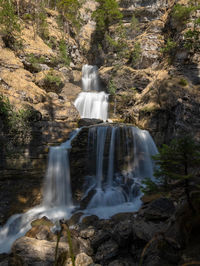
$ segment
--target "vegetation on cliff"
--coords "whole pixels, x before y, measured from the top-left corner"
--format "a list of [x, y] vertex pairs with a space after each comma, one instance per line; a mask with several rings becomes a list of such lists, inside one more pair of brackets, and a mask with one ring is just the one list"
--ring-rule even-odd
[[[171, 141], [170, 145], [163, 144], [159, 151], [159, 154], [153, 156], [154, 161], [155, 159], [156, 167], [154, 175], [155, 180], [148, 179], [144, 182], [146, 185], [143, 192], [149, 193], [161, 191], [168, 192], [172, 189], [173, 184], [177, 181], [182, 182], [182, 183], [187, 200], [189, 206], [193, 212], [197, 212], [196, 211], [193, 206], [190, 195], [190, 181], [198, 178], [198, 167], [200, 163], [200, 143], [196, 141], [190, 136], [185, 136], [178, 138]], [[197, 187], [192, 189], [198, 189], [198, 184]], [[199, 183], [199, 179], [197, 183]]]

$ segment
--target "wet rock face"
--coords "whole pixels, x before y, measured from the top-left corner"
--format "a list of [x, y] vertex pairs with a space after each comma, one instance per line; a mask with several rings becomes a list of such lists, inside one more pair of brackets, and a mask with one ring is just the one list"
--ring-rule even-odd
[[79, 127], [88, 126], [99, 124], [103, 123], [103, 120], [99, 119], [95, 119], [83, 118], [84, 119], [80, 119], [78, 123], [78, 125]]

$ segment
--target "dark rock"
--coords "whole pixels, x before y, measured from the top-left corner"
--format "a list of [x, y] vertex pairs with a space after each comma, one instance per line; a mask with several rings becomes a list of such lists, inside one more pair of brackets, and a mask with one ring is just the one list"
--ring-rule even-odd
[[142, 240], [143, 242], [147, 242], [151, 240], [157, 233], [161, 233], [165, 231], [167, 228], [167, 224], [164, 223], [166, 222], [158, 222], [156, 223], [148, 221], [145, 221], [144, 218], [137, 218], [133, 223], [133, 238], [136, 239]]
[[119, 248], [116, 242], [112, 240], [109, 240], [98, 247], [97, 252], [95, 255], [95, 261], [98, 262], [102, 263], [106, 261], [114, 258], [118, 255], [119, 249]]
[[162, 237], [157, 236], [156, 238], [152, 239], [152, 240], [151, 244], [147, 247], [143, 255], [142, 260], [142, 265], [147, 266], [158, 266], [163, 265], [161, 266], [166, 266], [170, 265], [171, 266], [175, 266], [179, 264], [180, 258], [180, 252], [179, 248], [174, 245], [173, 241], [172, 241], [161, 236]]
[[83, 214], [82, 212], [78, 212], [78, 213], [73, 214], [69, 220], [67, 220], [67, 222], [68, 226], [72, 226], [76, 224], [80, 221], [80, 219]]
[[94, 215], [90, 215], [92, 216], [87, 216], [82, 219], [82, 225], [85, 226], [95, 225], [98, 221], [99, 220], [98, 216]]
[[78, 125], [79, 127], [88, 126], [94, 125], [98, 124], [103, 123], [103, 120], [99, 119], [95, 119], [83, 118], [84, 119], [80, 119], [78, 123]]
[[130, 243], [133, 239], [132, 234], [133, 228], [132, 221], [128, 220], [127, 220], [117, 223], [112, 233], [113, 235], [113, 239], [118, 243], [119, 247], [127, 248], [127, 250], [130, 246]]
[[115, 222], [119, 222], [125, 220], [131, 220], [133, 218], [134, 214], [135, 213], [129, 212], [131, 213], [126, 212], [128, 213], [118, 213], [112, 216], [111, 219]]
[[91, 239], [91, 245], [94, 250], [95, 250], [102, 244], [111, 238], [111, 233], [107, 232], [108, 231], [98, 230], [96, 235]]
[[140, 211], [139, 214], [144, 216], [146, 220], [159, 220], [159, 221], [168, 219], [170, 217], [175, 213], [175, 208], [172, 200], [165, 198], [160, 198], [153, 201], [145, 208]]

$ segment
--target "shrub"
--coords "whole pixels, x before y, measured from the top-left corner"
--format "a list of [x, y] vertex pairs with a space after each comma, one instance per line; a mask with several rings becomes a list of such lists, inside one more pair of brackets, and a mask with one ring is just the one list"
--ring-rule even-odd
[[131, 31], [135, 34], [139, 31], [139, 22], [137, 18], [133, 15], [131, 19], [131, 22], [130, 27]]
[[185, 6], [178, 4], [176, 4], [173, 9], [172, 14], [172, 19], [173, 17], [175, 21], [178, 22], [179, 25], [183, 25], [187, 23], [188, 19], [190, 18], [191, 12], [195, 10], [194, 6]]
[[24, 64], [26, 64], [26, 68], [30, 71], [33, 72], [37, 72], [41, 71], [41, 67], [40, 64], [42, 64], [46, 63], [46, 58], [42, 56], [40, 57], [36, 57], [34, 54], [30, 53], [32, 54], [28, 54], [26, 58], [27, 63]]
[[59, 51], [60, 55], [59, 56], [61, 61], [63, 62], [65, 66], [69, 66], [70, 64], [70, 58], [69, 56], [68, 47], [65, 40], [63, 39], [62, 39], [59, 44]]
[[29, 124], [31, 120], [30, 118], [33, 116], [33, 111], [31, 108], [27, 107], [23, 109], [17, 110], [19, 111], [14, 110], [14, 109], [9, 100], [7, 97], [0, 95], [0, 115], [2, 118], [4, 125], [4, 130], [8, 132], [10, 134], [17, 134], [22, 133], [23, 137], [27, 132], [27, 131], [29, 128]]
[[50, 84], [54, 84], [59, 87], [62, 83], [61, 78], [59, 76], [55, 76], [52, 72], [50, 72], [46, 75], [45, 79], [45, 83]]
[[168, 38], [166, 43], [165, 45], [161, 50], [161, 51], [163, 54], [167, 54], [171, 56], [172, 57], [173, 57], [176, 51], [177, 45], [176, 41], [175, 43], [171, 38]]
[[52, 91], [58, 93], [60, 92], [64, 84], [63, 83], [60, 76], [56, 75], [53, 70], [50, 70], [46, 75], [44, 79], [44, 85], [43, 85], [45, 90], [49, 92], [50, 91]]
[[139, 62], [141, 55], [142, 51], [141, 46], [139, 42], [136, 42], [134, 45], [134, 47], [131, 53], [131, 60], [130, 58], [132, 66], [135, 67]]
[[200, 25], [200, 18], [194, 20], [194, 25], [193, 29], [189, 29], [184, 35], [185, 41], [184, 47], [191, 51], [195, 52], [196, 51], [200, 51], [200, 33], [199, 29]]

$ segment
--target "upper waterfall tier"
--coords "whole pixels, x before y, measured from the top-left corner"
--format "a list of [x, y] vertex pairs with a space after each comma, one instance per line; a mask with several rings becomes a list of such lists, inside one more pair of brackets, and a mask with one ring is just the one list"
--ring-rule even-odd
[[80, 93], [74, 103], [75, 107], [76, 107], [80, 114], [81, 118], [91, 118], [101, 119], [105, 121], [107, 120], [108, 112], [108, 96], [109, 95], [104, 92], [103, 91], [99, 92], [99, 83], [98, 70], [96, 66], [86, 65], [84, 65], [82, 69], [82, 80], [83, 92]]
[[93, 92], [81, 92], [75, 101], [75, 106], [79, 112], [82, 119], [83, 118], [92, 118], [101, 119], [104, 121], [108, 120], [107, 119], [108, 107], [108, 95], [104, 92], [95, 93]]
[[82, 70], [82, 85], [83, 91], [90, 91], [94, 90], [95, 91], [99, 91], [99, 83], [98, 72], [98, 68], [95, 66], [89, 65], [85, 64], [87, 65], [83, 65]]

